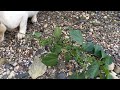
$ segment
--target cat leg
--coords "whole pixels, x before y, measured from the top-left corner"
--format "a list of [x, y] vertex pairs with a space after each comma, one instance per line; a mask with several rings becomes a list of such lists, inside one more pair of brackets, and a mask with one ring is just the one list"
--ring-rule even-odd
[[28, 15], [25, 15], [22, 19], [20, 25], [19, 34], [18, 32], [17, 38], [20, 39], [24, 38], [26, 33], [27, 25]]

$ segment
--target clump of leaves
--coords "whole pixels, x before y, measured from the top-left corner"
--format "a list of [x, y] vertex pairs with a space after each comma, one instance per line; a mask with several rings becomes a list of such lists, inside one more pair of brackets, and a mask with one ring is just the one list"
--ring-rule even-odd
[[[69, 34], [70, 38], [68, 39], [64, 38], [64, 36], [60, 27], [56, 27], [53, 33], [53, 36], [49, 37], [46, 39], [41, 38], [39, 39], [40, 45], [46, 47], [46, 46], [49, 47], [49, 54], [45, 55], [40, 58], [42, 58], [42, 62], [48, 66], [53, 66], [57, 65], [58, 61], [59, 54], [60, 55], [64, 56], [62, 58], [68, 62], [68, 61], [73, 59], [82, 67], [83, 71], [80, 73], [81, 72], [76, 72], [71, 76], [69, 77], [72, 79], [93, 79], [99, 76], [102, 79], [111, 79], [111, 77], [110, 73], [108, 69], [108, 65], [110, 65], [113, 61], [111, 57], [104, 52], [103, 48], [99, 45], [92, 42], [82, 42], [84, 41], [82, 35], [81, 31], [79, 30], [74, 30], [73, 28], [69, 28]], [[35, 35], [38, 37], [39, 35], [40, 34]]]

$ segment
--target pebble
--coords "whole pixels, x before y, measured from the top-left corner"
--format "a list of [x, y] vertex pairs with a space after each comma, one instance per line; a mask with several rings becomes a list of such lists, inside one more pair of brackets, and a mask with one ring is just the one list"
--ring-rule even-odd
[[17, 65], [14, 69], [15, 72], [17, 72], [19, 68], [19, 65]]
[[114, 70], [116, 73], [120, 73], [120, 66], [116, 65]]
[[58, 79], [67, 79], [66, 76], [67, 75], [63, 72], [60, 72], [57, 76]]
[[10, 76], [9, 74], [8, 79], [12, 79], [15, 75], [15, 72], [13, 71], [11, 71]]
[[93, 40], [91, 36], [89, 37], [87, 37], [86, 40], [88, 42], [94, 41]]
[[0, 80], [3, 76], [4, 75], [0, 75]]
[[117, 74], [113, 71], [109, 73], [112, 75], [113, 79], [120, 79], [116, 76]]
[[90, 18], [89, 14], [86, 14], [85, 18], [88, 20]]
[[2, 79], [7, 79], [8, 75], [3, 75]]
[[98, 79], [100, 79], [100, 77], [95, 78]]
[[72, 75], [74, 73], [70, 72], [69, 71], [68, 75]]
[[14, 62], [13, 66], [15, 67], [17, 64], [17, 62]]
[[106, 16], [102, 17], [105, 19], [108, 17]]
[[10, 74], [10, 70], [8, 69], [7, 68], [6, 74], [9, 75]]
[[10, 64], [5, 64], [5, 68], [8, 69], [13, 69], [12, 65]]
[[19, 73], [15, 75], [15, 78], [20, 79], [27, 79], [29, 75], [29, 73]]
[[115, 65], [113, 62], [112, 64], [108, 65], [108, 69], [112, 71], [114, 69]]
[[49, 25], [47, 24], [45, 24], [44, 27], [45, 28]]
[[90, 28], [90, 32], [93, 32], [93, 28]]
[[8, 73], [5, 72], [1, 75], [6, 75]]

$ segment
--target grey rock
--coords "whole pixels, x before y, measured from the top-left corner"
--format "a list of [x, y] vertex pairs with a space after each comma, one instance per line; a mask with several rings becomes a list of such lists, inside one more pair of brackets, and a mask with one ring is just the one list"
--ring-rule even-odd
[[5, 63], [5, 68], [8, 69], [13, 69], [13, 66], [12, 65], [7, 63], [6, 65]]
[[5, 75], [1, 78], [3, 79], [7, 79], [8, 75]]
[[57, 79], [67, 79], [66, 76], [67, 75], [63, 72], [61, 72], [57, 75]]
[[86, 40], [87, 42], [91, 42], [93, 40], [92, 37], [87, 37]]
[[15, 75], [15, 78], [20, 79], [28, 79], [29, 77], [29, 73], [19, 73]]

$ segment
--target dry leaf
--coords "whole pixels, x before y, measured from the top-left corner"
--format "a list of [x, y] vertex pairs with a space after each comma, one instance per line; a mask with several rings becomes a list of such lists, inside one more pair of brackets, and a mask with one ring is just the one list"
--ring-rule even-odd
[[36, 79], [38, 77], [42, 75], [46, 72], [47, 66], [42, 63], [39, 58], [40, 57], [35, 57], [34, 62], [30, 65], [28, 73], [29, 73], [32, 78], [32, 79]]

